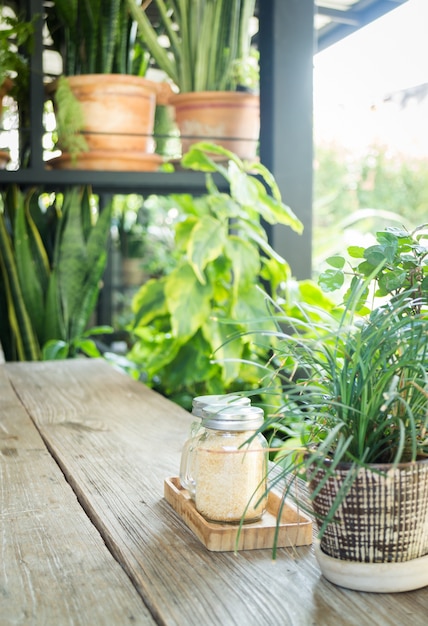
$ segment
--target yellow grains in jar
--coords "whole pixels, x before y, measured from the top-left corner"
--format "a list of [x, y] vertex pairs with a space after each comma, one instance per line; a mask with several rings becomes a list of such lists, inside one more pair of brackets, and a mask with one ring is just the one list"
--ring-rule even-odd
[[253, 434], [247, 431], [239, 432], [220, 432], [207, 430], [198, 442], [195, 461], [196, 491], [195, 504], [198, 511], [208, 520], [222, 522], [240, 522], [243, 515], [246, 522], [258, 520], [265, 510], [266, 499], [262, 497], [265, 490], [266, 474], [266, 441], [263, 436], [259, 434], [254, 437], [250, 443], [244, 444]]

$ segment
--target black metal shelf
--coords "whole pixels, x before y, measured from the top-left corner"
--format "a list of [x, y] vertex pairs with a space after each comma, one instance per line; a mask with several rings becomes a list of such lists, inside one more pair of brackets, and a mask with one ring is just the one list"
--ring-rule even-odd
[[[141, 193], [145, 195], [154, 194], [164, 194], [188, 192], [200, 194], [205, 192], [205, 177], [202, 173], [182, 171], [178, 172], [133, 172], [111, 171], [65, 170], [53, 170], [29, 168], [15, 171], [0, 171], [0, 187], [10, 184], [16, 184], [22, 187], [41, 186], [56, 189], [74, 185], [91, 185], [94, 193], [118, 194]], [[226, 188], [225, 180], [215, 176], [215, 183], [222, 189]]]

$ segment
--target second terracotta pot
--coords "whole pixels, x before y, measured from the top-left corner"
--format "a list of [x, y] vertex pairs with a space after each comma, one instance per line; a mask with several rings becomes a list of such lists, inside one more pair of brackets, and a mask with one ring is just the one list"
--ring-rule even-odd
[[177, 94], [170, 99], [170, 104], [174, 107], [176, 123], [180, 132], [183, 153], [187, 152], [192, 144], [198, 141], [207, 141], [219, 144], [245, 159], [254, 159], [257, 154], [260, 126], [260, 113], [259, 96], [244, 92], [210, 91]]

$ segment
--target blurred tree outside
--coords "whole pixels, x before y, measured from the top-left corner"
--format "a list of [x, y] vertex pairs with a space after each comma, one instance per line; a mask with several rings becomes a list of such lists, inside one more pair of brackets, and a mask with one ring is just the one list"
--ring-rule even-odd
[[396, 226], [402, 225], [411, 230], [417, 226], [428, 221], [428, 158], [410, 156], [394, 153], [386, 146], [375, 145], [369, 146], [365, 154], [358, 154], [341, 146], [324, 144], [317, 146], [314, 169], [314, 271], [319, 269], [327, 257], [335, 253], [344, 253], [348, 245], [364, 242], [377, 230], [389, 225]]

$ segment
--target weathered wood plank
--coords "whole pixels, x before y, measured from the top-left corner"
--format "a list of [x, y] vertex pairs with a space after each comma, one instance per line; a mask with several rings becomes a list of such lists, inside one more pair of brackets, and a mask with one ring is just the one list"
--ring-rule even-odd
[[172, 626], [216, 626], [221, 625], [271, 626], [274, 622], [286, 626], [370, 626], [374, 623], [380, 626], [425, 626], [428, 609], [428, 589], [397, 595], [359, 593], [342, 589], [327, 582], [321, 575], [311, 548], [281, 549], [276, 563], [272, 563], [269, 550], [246, 551], [238, 554], [208, 552], [185, 526], [162, 497], [164, 477], [177, 474], [181, 446], [192, 418], [188, 414], [141, 385], [121, 375], [99, 361], [70, 361], [65, 364], [47, 363], [6, 365], [19, 395], [41, 431], [51, 450], [112, 552], [128, 572], [159, 622]]
[[155, 622], [128, 577], [109, 552], [98, 532], [85, 513], [56, 463], [50, 455], [30, 418], [18, 400], [5, 376], [4, 367], [0, 366], [0, 621], [3, 626], [10, 624], [28, 624], [44, 626], [134, 624], [149, 625]]

